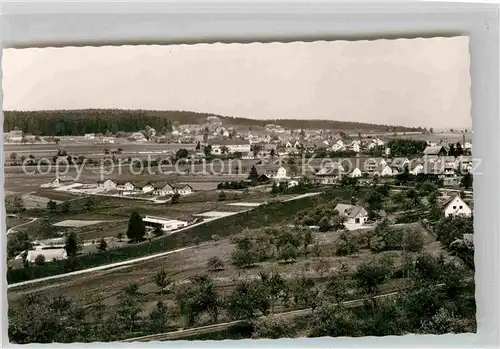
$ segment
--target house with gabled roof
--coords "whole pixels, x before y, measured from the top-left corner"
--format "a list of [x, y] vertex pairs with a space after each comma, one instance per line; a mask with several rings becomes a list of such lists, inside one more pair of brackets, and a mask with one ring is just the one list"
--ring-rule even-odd
[[382, 158], [368, 158], [364, 163], [364, 171], [371, 174], [375, 174], [380, 167], [388, 165], [387, 164], [387, 162]]
[[105, 190], [112, 190], [117, 188], [117, 183], [110, 179], [105, 179], [107, 180], [101, 180], [97, 181], [97, 184], [98, 188], [101, 188]]
[[339, 204], [333, 209], [338, 212], [340, 216], [346, 217], [346, 223], [349, 224], [361, 225], [365, 224], [368, 218], [368, 213], [364, 207], [356, 205], [357, 206], [346, 204]]
[[447, 154], [446, 149], [442, 146], [427, 146], [424, 150], [423, 155], [424, 153], [424, 156], [434, 155], [437, 156], [446, 156]]
[[459, 216], [470, 217], [472, 216], [472, 210], [468, 204], [459, 196], [461, 195], [456, 195], [450, 199], [443, 205], [444, 209], [444, 217], [455, 217]]

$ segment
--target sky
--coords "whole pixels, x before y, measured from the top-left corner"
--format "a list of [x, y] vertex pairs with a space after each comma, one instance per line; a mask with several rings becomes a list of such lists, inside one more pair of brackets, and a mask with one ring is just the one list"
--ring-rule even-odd
[[444, 128], [467, 128], [471, 126], [470, 107], [469, 42], [467, 37], [384, 40], [350, 42], [344, 41], [301, 43], [274, 43], [123, 46], [10, 49], [3, 50], [3, 76], [4, 110], [111, 108], [169, 110], [186, 110], [260, 119], [320, 119], [354, 121], [382, 124]]

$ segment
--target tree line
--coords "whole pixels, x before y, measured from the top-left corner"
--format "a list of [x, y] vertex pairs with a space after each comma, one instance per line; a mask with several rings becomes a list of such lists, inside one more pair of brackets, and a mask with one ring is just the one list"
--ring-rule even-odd
[[[30, 111], [4, 111], [4, 130], [8, 132], [17, 129], [21, 130], [25, 133], [36, 135], [57, 136], [78, 136], [86, 133], [131, 132], [142, 130], [148, 125], [158, 132], [172, 131], [172, 124], [204, 124], [208, 116], [218, 116], [225, 125], [235, 126], [240, 125], [262, 127], [269, 123], [269, 120], [257, 120], [244, 118], [221, 116], [208, 113], [199, 113], [188, 111], [174, 111], [110, 109], [81, 109], [79, 110], [52, 110]], [[283, 119], [278, 123], [288, 129], [305, 129], [310, 128], [348, 130], [395, 131], [417, 131], [421, 129], [398, 126], [378, 125], [365, 123], [324, 120], [309, 120]]]

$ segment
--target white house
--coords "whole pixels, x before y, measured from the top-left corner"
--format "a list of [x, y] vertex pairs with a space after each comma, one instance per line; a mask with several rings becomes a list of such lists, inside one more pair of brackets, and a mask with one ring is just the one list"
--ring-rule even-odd
[[153, 228], [160, 226], [163, 231], [170, 231], [185, 227], [189, 224], [185, 221], [176, 220], [164, 218], [164, 217], [151, 216], [147, 216], [143, 218], [143, 223], [144, 221], [145, 226]]
[[419, 164], [415, 164], [413, 168], [408, 172], [413, 175], [417, 175], [423, 172], [424, 166], [422, 164], [418, 163]]
[[445, 217], [456, 216], [463, 216], [468, 217], [472, 216], [472, 211], [470, 207], [464, 201], [459, 195], [456, 195], [444, 205], [444, 213]]
[[352, 147], [352, 151], [357, 152], [355, 153], [359, 153], [361, 150], [361, 148], [359, 142], [354, 143], [353, 141]]
[[168, 183], [155, 183], [154, 187], [155, 187], [153, 194], [159, 196], [173, 195], [175, 191], [173, 186]]
[[193, 193], [193, 189], [190, 185], [186, 184], [181, 184], [183, 185], [177, 185], [174, 187], [176, 192], [180, 195], [182, 196], [184, 195], [188, 195]]
[[377, 169], [376, 174], [377, 174], [382, 177], [385, 176], [391, 176], [393, 175], [393, 171], [391, 167], [386, 164], [387, 165], [379, 165], [381, 166]]
[[242, 156], [242, 159], [246, 159], [251, 160], [255, 159], [255, 156], [253, 152], [248, 152], [246, 155]]
[[288, 188], [292, 188], [293, 187], [298, 186], [299, 182], [296, 180], [292, 180], [288, 181]]
[[4, 134], [4, 139], [5, 141], [16, 142], [21, 142], [23, 138], [23, 131], [19, 130], [12, 130], [12, 131], [5, 133]]
[[56, 248], [49, 246], [38, 246], [33, 250], [27, 250], [27, 260], [32, 263], [34, 263], [36, 259], [39, 255], [43, 255], [46, 262], [50, 262], [54, 260], [59, 260], [66, 259], [67, 255], [64, 247]]
[[362, 173], [360, 169], [359, 168], [355, 168], [349, 175], [349, 177], [354, 178], [358, 178], [362, 176]]
[[99, 180], [97, 183], [98, 188], [101, 188], [105, 190], [112, 190], [117, 188], [117, 184], [112, 180], [111, 179], [107, 179], [103, 181]]
[[89, 140], [94, 140], [95, 138], [95, 133], [88, 133], [84, 135], [84, 139]]
[[216, 155], [220, 155], [222, 152], [222, 148], [226, 146], [228, 153], [249, 153], [251, 150], [251, 146], [249, 141], [247, 140], [215, 139], [209, 140], [209, 144], [212, 148], [212, 154]]
[[132, 182], [128, 181], [124, 182], [122, 181], [118, 181], [117, 184], [116, 189], [121, 191], [130, 192], [134, 191], [135, 190], [135, 186]]
[[57, 176], [59, 177], [55, 177], [54, 180], [47, 185], [44, 185], [44, 187], [57, 187], [70, 184], [70, 183], [74, 182], [74, 179], [70, 177], [62, 176]]
[[286, 169], [282, 166], [280, 166], [276, 171], [275, 175], [273, 177], [274, 179], [279, 180], [287, 179], [287, 173]]
[[103, 137], [101, 140], [102, 143], [113, 144], [115, 142], [115, 138], [113, 137]]
[[387, 164], [387, 163], [384, 159], [380, 158], [376, 159], [370, 158], [371, 159], [367, 159], [364, 163], [364, 169], [366, 172], [375, 174], [380, 167], [388, 165]]
[[343, 141], [342, 140], [338, 140], [335, 144], [332, 145], [331, 150], [335, 152], [340, 151], [345, 151], [346, 149], [346, 148]]
[[136, 187], [140, 187], [142, 192], [143, 193], [145, 194], [153, 192], [155, 189], [154, 185], [151, 183], [149, 182], [145, 183], [146, 184], [136, 186]]
[[336, 211], [338, 211], [340, 216], [346, 217], [346, 223], [349, 224], [363, 225], [368, 218], [368, 213], [364, 207], [345, 204], [338, 204], [335, 208]]

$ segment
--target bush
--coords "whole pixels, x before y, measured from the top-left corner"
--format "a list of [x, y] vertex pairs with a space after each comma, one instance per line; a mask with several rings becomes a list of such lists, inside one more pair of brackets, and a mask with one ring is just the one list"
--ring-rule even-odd
[[219, 271], [224, 269], [224, 265], [221, 259], [215, 256], [214, 256], [210, 258], [207, 263], [207, 268], [211, 271]]
[[335, 253], [338, 256], [344, 256], [355, 253], [359, 250], [356, 240], [356, 239], [344, 233], [342, 233], [339, 240], [337, 244], [337, 247]]
[[39, 256], [38, 254], [34, 261], [36, 265], [43, 265], [45, 262], [45, 256], [41, 254]]
[[424, 237], [422, 233], [420, 231], [416, 230], [410, 230], [406, 235], [406, 237], [404, 243], [404, 249], [413, 252], [418, 252], [422, 251], [424, 244]]
[[295, 329], [290, 322], [275, 316], [270, 316], [263, 319], [256, 320], [253, 324], [254, 328], [254, 331], [251, 338], [267, 338], [271, 339], [288, 338], [294, 337], [296, 333]]

